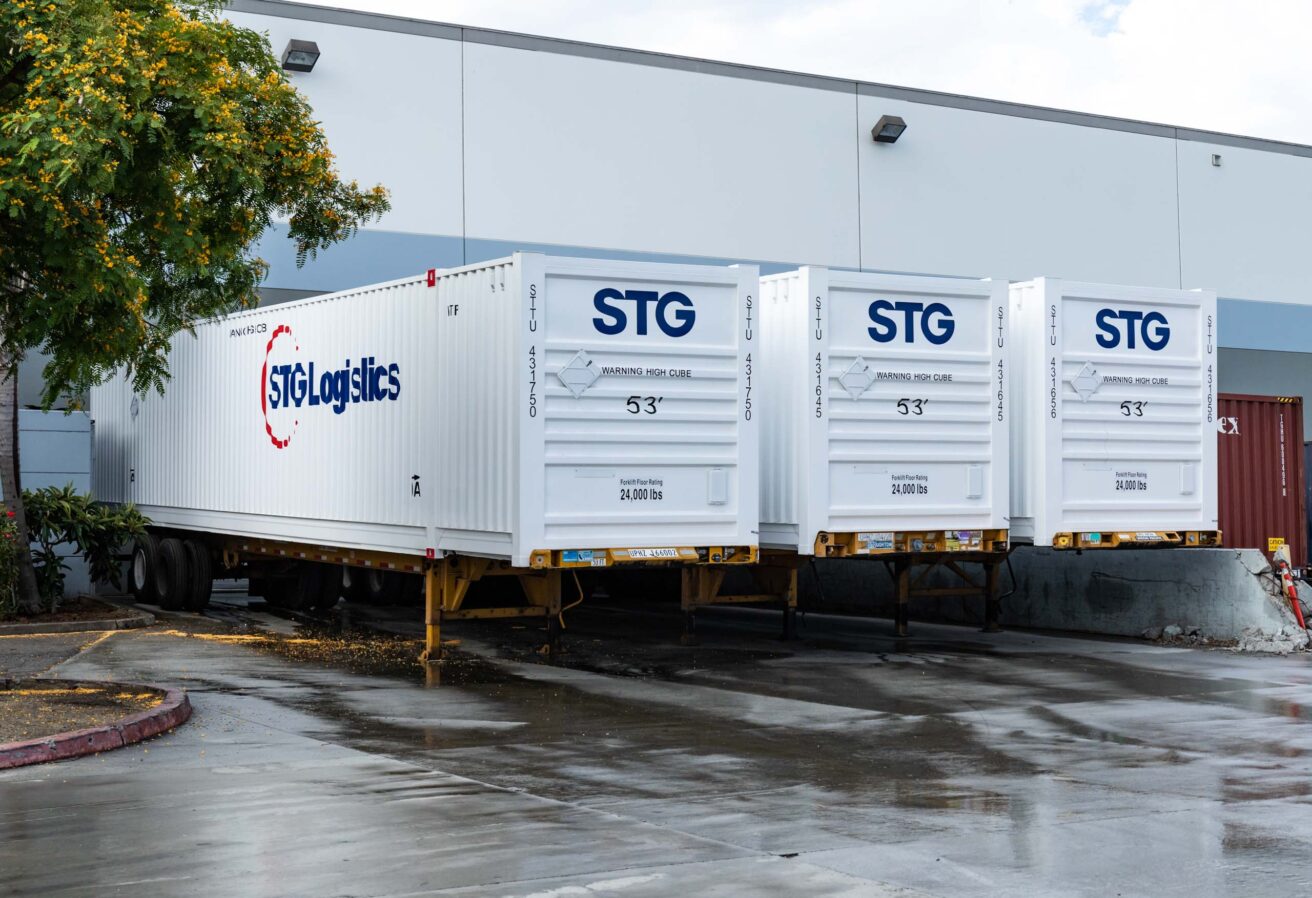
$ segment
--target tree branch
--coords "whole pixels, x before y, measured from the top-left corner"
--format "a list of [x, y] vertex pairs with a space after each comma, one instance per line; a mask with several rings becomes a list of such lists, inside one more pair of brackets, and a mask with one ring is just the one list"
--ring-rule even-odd
[[0, 78], [0, 92], [10, 85], [17, 83], [32, 71], [34, 64], [34, 58], [28, 55], [18, 57], [20, 58]]

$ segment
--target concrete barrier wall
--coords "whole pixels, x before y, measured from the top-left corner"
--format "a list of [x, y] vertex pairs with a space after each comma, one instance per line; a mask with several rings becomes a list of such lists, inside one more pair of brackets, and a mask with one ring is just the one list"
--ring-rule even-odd
[[[1108, 550], [1079, 553], [1019, 546], [1010, 557], [1015, 589], [1002, 602], [1002, 625], [1137, 637], [1174, 626], [1214, 641], [1240, 641], [1263, 634], [1298, 643], [1306, 641], [1293, 633], [1297, 625], [1268, 562], [1259, 551], [1242, 549]], [[895, 603], [892, 580], [881, 563], [867, 559], [820, 560], [799, 578], [804, 607], [862, 611], [891, 617]], [[981, 624], [984, 608], [979, 598], [913, 598], [910, 609], [911, 620]], [[937, 572], [922, 585], [939, 587], [959, 584], [947, 572]], [[1013, 581], [1005, 566], [999, 579], [1001, 593], [1012, 591]], [[981, 577], [979, 565], [970, 565], [966, 572]]]

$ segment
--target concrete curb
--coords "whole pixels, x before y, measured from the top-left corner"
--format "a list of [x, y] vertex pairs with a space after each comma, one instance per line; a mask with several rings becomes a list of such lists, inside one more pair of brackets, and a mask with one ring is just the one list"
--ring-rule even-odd
[[[133, 714], [113, 723], [20, 742], [0, 744], [0, 770], [84, 756], [123, 747], [157, 735], [182, 724], [191, 716], [192, 708], [184, 690], [145, 684], [125, 684], [108, 682], [47, 679], [40, 681], [73, 687], [81, 685], [98, 686], [115, 685], [125, 689], [150, 690], [164, 694], [163, 702], [153, 708]], [[32, 681], [0, 680], [0, 689], [8, 689], [20, 682]]]
[[131, 617], [95, 620], [16, 624], [0, 624], [0, 636], [19, 635], [50, 634], [129, 629], [148, 627], [155, 623], [155, 616], [146, 611], [139, 611]]

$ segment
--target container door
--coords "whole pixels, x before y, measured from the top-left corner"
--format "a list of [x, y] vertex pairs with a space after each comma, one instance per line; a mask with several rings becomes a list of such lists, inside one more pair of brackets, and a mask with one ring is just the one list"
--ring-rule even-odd
[[1270, 557], [1280, 545], [1289, 545], [1292, 566], [1302, 569], [1307, 563], [1306, 515], [1304, 508], [1304, 454], [1301, 398], [1231, 394], [1219, 394], [1218, 443], [1220, 518], [1224, 546], [1239, 548], [1256, 548]]
[[532, 548], [552, 549], [698, 546], [755, 544], [757, 497], [754, 431], [745, 381], [750, 370], [747, 307], [757, 283], [755, 267], [720, 268], [548, 258], [544, 305], [535, 312], [545, 319], [543, 402], [541, 417], [543, 520], [541, 541]]
[[1307, 476], [1312, 467], [1312, 442], [1304, 442], [1303, 447], [1304, 504], [1304, 512], [1306, 523], [1304, 530], [1304, 555], [1302, 564], [1306, 567], [1308, 561], [1307, 556], [1307, 548], [1312, 545], [1312, 477]]
[[1060, 282], [1062, 295], [1055, 303], [1051, 329], [1062, 350], [1060, 360], [1053, 360], [1060, 373], [1059, 431], [1061, 465], [1060, 484], [1049, 484], [1049, 500], [1062, 503], [1052, 519], [1057, 531], [1134, 531], [1140, 539], [1151, 539], [1154, 531], [1216, 530], [1215, 353], [1215, 301], [1211, 294]]
[[826, 482], [818, 486], [828, 498], [826, 531], [865, 534], [860, 544], [876, 550], [897, 531], [970, 531], [965, 540], [979, 540], [979, 530], [1006, 527], [1007, 484], [1006, 355], [1008, 301], [1005, 282], [830, 272], [824, 340], [827, 350], [827, 406], [822, 427]]

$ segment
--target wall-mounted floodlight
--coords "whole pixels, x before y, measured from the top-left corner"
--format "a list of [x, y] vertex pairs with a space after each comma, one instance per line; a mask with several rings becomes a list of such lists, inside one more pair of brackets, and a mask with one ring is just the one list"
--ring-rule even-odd
[[871, 131], [873, 141], [883, 143], [895, 143], [906, 129], [907, 125], [901, 117], [894, 115], [883, 115]]
[[282, 56], [281, 66], [284, 70], [298, 72], [311, 72], [320, 56], [320, 51], [315, 42], [292, 39], [288, 44]]
[[1219, 154], [1211, 154], [1211, 162], [1212, 166], [1216, 167], [1220, 167], [1222, 164], [1222, 156]]

